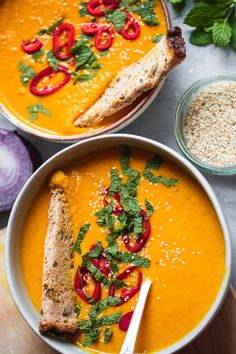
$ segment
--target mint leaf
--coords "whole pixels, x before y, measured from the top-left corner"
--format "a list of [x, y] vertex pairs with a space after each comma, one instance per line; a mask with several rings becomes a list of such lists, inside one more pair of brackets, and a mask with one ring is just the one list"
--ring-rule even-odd
[[140, 4], [136, 5], [130, 6], [129, 10], [132, 12], [136, 13], [141, 17], [145, 24], [146, 24], [149, 26], [157, 26], [159, 23], [155, 11], [154, 13], [155, 2], [153, 1], [142, 1]]
[[233, 14], [230, 19], [230, 24], [232, 29], [232, 33], [230, 43], [232, 48], [236, 51], [236, 9], [235, 9]]
[[138, 217], [134, 218], [134, 234], [137, 235], [141, 235], [143, 232], [143, 221], [142, 217]]
[[121, 179], [119, 176], [119, 174], [116, 168], [112, 168], [110, 175], [111, 175], [111, 184], [109, 188], [109, 194], [110, 196], [114, 196], [115, 193], [119, 191], [120, 191], [120, 187]]
[[90, 226], [90, 224], [86, 224], [80, 228], [79, 233], [74, 245], [74, 249], [77, 253], [81, 254], [81, 243], [83, 240]]
[[134, 216], [138, 216], [140, 212], [140, 207], [137, 200], [134, 197], [130, 196], [124, 197], [126, 196], [122, 195], [121, 196], [120, 202], [124, 210], [129, 214]]
[[20, 61], [18, 65], [18, 70], [22, 73], [21, 77], [21, 81], [25, 87], [27, 85], [30, 79], [34, 78], [34, 77], [36, 74], [35, 70], [30, 66], [26, 65], [23, 61]]
[[92, 329], [88, 332], [90, 333], [85, 333], [85, 340], [83, 344], [81, 344], [85, 347], [88, 347], [92, 345], [93, 343], [97, 342], [98, 339], [100, 335], [101, 331], [97, 329]]
[[45, 53], [44, 50], [40, 50], [32, 54], [32, 58], [37, 62], [40, 62], [41, 57], [44, 56]]
[[113, 334], [113, 332], [110, 328], [106, 328], [104, 334], [105, 335], [104, 339], [104, 343], [107, 344], [109, 343]]
[[121, 304], [121, 300], [119, 296], [110, 297], [110, 296], [101, 301], [96, 303], [92, 308], [90, 311], [89, 315], [91, 318], [95, 318], [99, 315], [110, 306], [116, 306], [120, 304]]
[[120, 161], [122, 172], [125, 176], [127, 176], [131, 177], [131, 176], [135, 178], [139, 175], [139, 172], [134, 169], [130, 167], [130, 158], [132, 154], [132, 149], [128, 146], [124, 146], [122, 155]]
[[109, 287], [110, 283], [109, 281], [102, 273], [98, 268], [91, 263], [91, 261], [88, 256], [89, 256], [89, 254], [85, 254], [82, 258], [82, 266], [87, 268], [90, 273], [91, 271], [91, 273], [98, 282], [102, 283], [105, 287]]
[[145, 200], [145, 206], [146, 204], [147, 214], [149, 218], [153, 213], [154, 211], [154, 209], [151, 203], [146, 199]]
[[37, 34], [40, 36], [45, 34], [49, 34], [49, 35], [53, 33], [56, 28], [61, 24], [63, 23], [64, 19], [64, 17], [61, 18], [56, 22], [52, 25], [47, 28], [44, 28], [40, 30]]
[[135, 266], [140, 267], [148, 268], [150, 266], [151, 262], [148, 258], [143, 257], [136, 254], [131, 253], [127, 252], [123, 252], [119, 251], [116, 245], [114, 245], [109, 247], [105, 250], [105, 254], [109, 257], [107, 258], [111, 257], [118, 260], [118, 261], [135, 265]]
[[49, 50], [47, 53], [47, 61], [49, 65], [54, 71], [57, 71], [58, 69], [58, 65], [60, 64], [60, 60], [55, 56], [52, 50]]
[[86, 6], [86, 2], [81, 2], [80, 5], [79, 11], [80, 17], [84, 17], [84, 16], [88, 15], [87, 9]]
[[146, 165], [143, 174], [143, 176], [151, 183], [155, 183], [153, 184], [160, 183], [164, 185], [164, 186], [169, 187], [176, 185], [178, 180], [175, 178], [170, 178], [170, 179], [163, 176], [157, 176], [152, 173], [152, 169], [158, 170], [160, 168], [163, 161], [161, 157], [158, 155], [156, 155], [153, 161], [148, 160], [146, 163]]
[[157, 43], [159, 43], [163, 36], [164, 35], [158, 34], [152, 37], [152, 42]]
[[81, 305], [76, 305], [74, 309], [74, 311], [77, 315], [77, 318], [80, 314], [81, 310]]
[[191, 44], [201, 46], [209, 45], [209, 44], [213, 43], [212, 36], [213, 35], [209, 32], [206, 32], [205, 30], [201, 28], [197, 28], [191, 33], [190, 38], [189, 40]]
[[107, 22], [111, 22], [114, 26], [117, 32], [119, 32], [125, 25], [127, 17], [126, 13], [125, 13], [119, 9], [117, 9], [110, 13], [106, 13], [105, 15], [106, 19]]
[[99, 57], [104, 57], [108, 55], [109, 53], [109, 51], [107, 50], [103, 50], [105, 51], [101, 51], [99, 55], [101, 56]]
[[220, 47], [224, 47], [229, 44], [232, 32], [232, 30], [228, 22], [227, 22], [223, 20], [217, 20], [219, 21], [214, 21], [213, 25], [212, 34], [213, 41], [216, 46]]
[[124, 282], [116, 278], [115, 277], [112, 281], [112, 283], [115, 287], [116, 289], [120, 289], [127, 286], [128, 285]]
[[190, 26], [195, 27], [202, 27], [205, 25], [209, 24], [214, 19], [224, 17], [227, 13], [228, 9], [227, 5], [223, 3], [223, 4], [218, 3], [213, 5], [214, 4], [210, 4], [203, 2], [199, 2], [193, 7], [187, 15], [184, 20], [184, 23]]
[[122, 312], [116, 312], [118, 313], [113, 313], [113, 314], [102, 317], [96, 320], [96, 324], [98, 327], [103, 326], [111, 325], [113, 324], [117, 324], [122, 315]]
[[97, 70], [96, 72], [94, 72], [90, 74], [84, 74], [78, 75], [74, 75], [74, 82], [72, 83], [77, 84], [75, 83], [80, 82], [82, 83], [87, 82], [94, 78], [97, 74]]
[[45, 108], [44, 107], [41, 103], [39, 103], [35, 105], [29, 105], [27, 108], [28, 111], [30, 115], [30, 121], [33, 122], [38, 119], [38, 114], [39, 112], [49, 117], [50, 115], [51, 117], [51, 112], [50, 112]]
[[97, 59], [94, 53], [90, 47], [85, 45], [79, 45], [78, 47], [74, 47], [71, 49], [71, 53], [75, 54], [76, 63], [75, 64], [75, 70], [77, 70], [81, 67], [87, 63], [91, 64], [93, 62]]

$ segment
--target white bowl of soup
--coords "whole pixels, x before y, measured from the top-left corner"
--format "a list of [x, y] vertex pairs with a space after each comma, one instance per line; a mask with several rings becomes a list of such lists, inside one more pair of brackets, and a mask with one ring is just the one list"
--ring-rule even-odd
[[[231, 266], [231, 245], [227, 224], [218, 201], [210, 185], [194, 166], [176, 152], [162, 144], [146, 138], [130, 135], [118, 134], [88, 139], [69, 147], [53, 156], [38, 169], [24, 187], [14, 205], [8, 227], [6, 253], [6, 267], [11, 292], [18, 309], [32, 329], [53, 348], [64, 354], [75, 354], [93, 351], [104, 353], [119, 352], [125, 336], [121, 318], [134, 310], [141, 283], [148, 277], [153, 281], [147, 302], [136, 344], [135, 352], [173, 353], [187, 345], [202, 332], [219, 310], [228, 288]], [[50, 231], [52, 214], [56, 219], [58, 208], [53, 210], [52, 199], [55, 195], [55, 188], [59, 188], [67, 207], [66, 215], [70, 215], [72, 246], [69, 241], [65, 247], [72, 247], [71, 270], [68, 274], [70, 287], [68, 298], [73, 295], [74, 311], [65, 313], [66, 322], [80, 327], [72, 336], [68, 335], [64, 338], [44, 334], [48, 332], [58, 332], [58, 327], [47, 318], [48, 288], [46, 274], [49, 263], [44, 252], [60, 254], [59, 263], [64, 254], [56, 241], [50, 249]], [[60, 304], [55, 289], [50, 289], [50, 300], [59, 310]], [[105, 304], [108, 297], [119, 301], [114, 305]], [[78, 286], [78, 273], [83, 281]], [[98, 277], [93, 271], [98, 269], [100, 273]], [[100, 292], [94, 292], [96, 286], [100, 287]], [[98, 309], [102, 301], [102, 309]]]
[[[169, 70], [184, 59], [185, 55], [184, 41], [180, 29], [171, 28], [167, 6], [165, 0], [159, 0], [151, 5], [146, 0], [147, 14], [140, 14], [137, 5], [131, 7], [127, 3], [116, 0], [105, 0], [104, 6], [93, 0], [81, 1], [68, 0], [63, 3], [59, 0], [43, 3], [38, 0], [30, 3], [26, 0], [6, 0], [0, 4], [0, 29], [1, 35], [0, 50], [2, 54], [0, 73], [2, 80], [0, 87], [0, 113], [20, 129], [30, 134], [48, 140], [70, 142], [110, 132], [115, 132], [134, 120], [144, 111], [157, 95]], [[158, 45], [161, 51], [156, 54], [153, 68], [148, 66], [148, 62], [137, 71], [133, 68], [154, 50], [158, 51]], [[110, 85], [119, 86], [119, 75], [126, 78], [116, 91], [109, 94]], [[155, 80], [145, 79], [145, 72], [155, 76]], [[131, 35], [121, 29], [127, 25], [131, 30]], [[105, 16], [105, 10], [110, 12], [110, 17]], [[121, 74], [128, 68], [130, 73]], [[165, 55], [165, 60], [158, 59]], [[134, 73], [138, 71], [140, 77]]]

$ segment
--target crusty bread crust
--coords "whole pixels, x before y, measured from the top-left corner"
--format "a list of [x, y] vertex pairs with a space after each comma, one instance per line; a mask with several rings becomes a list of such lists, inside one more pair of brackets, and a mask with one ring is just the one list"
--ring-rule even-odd
[[59, 335], [70, 334], [74, 334], [77, 329], [76, 320], [76, 315], [74, 311], [76, 300], [73, 285], [73, 236], [70, 217], [63, 191], [58, 186], [52, 190], [48, 218], [48, 228], [44, 246], [43, 282], [42, 289], [42, 296], [41, 315], [39, 329], [41, 333], [50, 333]]
[[130, 65], [124, 69], [113, 79], [104, 93], [88, 110], [75, 121], [75, 126], [79, 126], [81, 127], [94, 125], [98, 123], [106, 117], [129, 105], [139, 97], [143, 93], [158, 85], [172, 68], [179, 63], [185, 58], [185, 45], [181, 30], [180, 28], [174, 27], [168, 31], [167, 36], [163, 36], [160, 42], [155, 45], [143, 58], [136, 63]]

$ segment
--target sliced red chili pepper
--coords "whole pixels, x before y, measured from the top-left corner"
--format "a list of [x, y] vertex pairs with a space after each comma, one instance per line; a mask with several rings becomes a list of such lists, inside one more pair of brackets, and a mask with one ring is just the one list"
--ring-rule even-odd
[[[96, 48], [101, 51], [106, 50], [112, 45], [114, 38], [114, 31], [112, 27], [110, 26], [102, 26], [98, 31], [95, 36], [94, 43]], [[106, 36], [105, 41], [104, 40], [104, 35]]]
[[[122, 303], [126, 302], [136, 295], [140, 289], [142, 281], [142, 274], [139, 270], [137, 284], [133, 287], [130, 289], [126, 288], [122, 288], [121, 291], [120, 300], [121, 298]], [[137, 267], [136, 266], [132, 266], [128, 268], [123, 272], [117, 276], [117, 279], [121, 281], [127, 278]], [[115, 288], [114, 284], [111, 284], [109, 288], [109, 296], [115, 296], [115, 292], [116, 288]]]
[[[123, 208], [120, 203], [120, 194], [119, 192], [115, 192], [115, 193], [114, 197], [117, 202], [112, 213], [113, 214], [117, 215], [121, 215], [123, 212]], [[106, 197], [105, 197], [103, 201], [105, 206], [108, 206], [109, 204], [109, 203]], [[105, 192], [105, 196], [108, 196], [109, 194], [109, 187], [106, 187]]]
[[[74, 42], [75, 32], [74, 26], [68, 23], [62, 23], [54, 30], [53, 35], [53, 52], [56, 57], [63, 60], [71, 58], [73, 56], [70, 52], [70, 50], [73, 46]], [[64, 36], [65, 38], [62, 37]]]
[[[84, 267], [82, 268], [78, 267], [75, 277], [74, 283], [74, 287], [77, 294], [86, 302], [90, 304], [91, 303], [85, 291], [84, 292], [84, 288], [87, 284], [87, 280], [85, 279], [85, 275], [89, 273], [92, 274]], [[94, 289], [92, 294], [92, 298], [94, 302], [96, 302], [100, 300], [101, 296], [101, 284], [97, 281], [95, 279], [91, 274], [91, 277], [94, 283]]]
[[[100, 254], [97, 258], [93, 258], [92, 261], [93, 265], [97, 267], [102, 273], [103, 275], [108, 276], [110, 272], [109, 262], [105, 255], [103, 247]], [[96, 245], [92, 245], [90, 249], [90, 251], [93, 251], [95, 249]]]
[[133, 311], [129, 312], [122, 316], [119, 321], [119, 329], [123, 331], [127, 331], [129, 327], [133, 314]]
[[122, 11], [127, 14], [127, 20], [125, 25], [119, 32], [122, 36], [123, 37], [128, 40], [134, 40], [138, 38], [140, 34], [140, 26], [138, 22], [130, 13], [123, 9]]
[[21, 45], [21, 47], [23, 51], [29, 54], [32, 54], [38, 51], [42, 48], [43, 44], [38, 38], [35, 38], [30, 40], [24, 41]]
[[117, 8], [118, 2], [115, 0], [91, 0], [87, 2], [86, 7], [87, 10], [90, 15], [98, 17], [104, 16], [104, 10], [112, 10]]
[[[44, 69], [35, 76], [32, 80], [30, 84], [30, 90], [34, 95], [41, 96], [49, 95], [57, 91], [65, 85], [70, 80], [71, 74], [68, 69], [65, 66], [59, 65], [57, 71], [54, 71], [50, 66]], [[46, 86], [42, 89], [38, 88], [38, 83], [39, 85], [40, 81], [46, 77], [54, 76], [55, 75], [60, 72], [64, 72], [65, 76], [64, 80], [55, 86], [51, 87], [52, 86]]]
[[144, 223], [144, 226], [145, 230], [142, 235], [136, 242], [134, 245], [131, 245], [129, 235], [124, 235], [123, 237], [123, 241], [126, 247], [130, 252], [135, 253], [139, 252], [144, 246], [146, 243], [150, 235], [151, 228], [150, 227], [150, 222], [148, 218], [147, 214], [142, 208], [141, 211], [141, 215], [143, 219]]
[[82, 29], [83, 33], [90, 35], [95, 35], [98, 31], [101, 26], [99, 24], [95, 23], [86, 23], [82, 25]]

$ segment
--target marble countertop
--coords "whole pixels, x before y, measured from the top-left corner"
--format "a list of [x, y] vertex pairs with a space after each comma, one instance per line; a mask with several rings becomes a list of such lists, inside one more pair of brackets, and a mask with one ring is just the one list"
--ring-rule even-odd
[[[195, 81], [204, 77], [224, 72], [227, 73], [236, 73], [236, 53], [230, 50], [217, 48], [213, 46], [203, 47], [197, 47], [188, 43], [188, 39], [190, 28], [182, 24], [183, 15], [172, 14], [173, 24], [182, 26], [186, 41], [187, 49], [187, 59], [170, 73], [161, 91], [158, 96], [145, 112], [134, 122], [119, 132], [141, 135], [155, 140], [167, 145], [180, 153], [175, 140], [172, 127], [174, 113], [178, 102], [181, 96], [188, 87]], [[219, 199], [227, 219], [229, 225], [233, 247], [233, 254], [236, 255], [236, 176], [224, 177], [204, 174], [214, 189]], [[66, 146], [58, 143], [52, 143], [33, 138], [29, 136], [27, 138], [40, 150], [44, 161], [58, 151]], [[0, 213], [0, 228], [7, 224], [8, 217], [8, 213]], [[232, 282], [236, 288], [236, 258], [234, 255], [233, 262]], [[0, 127], [13, 127], [1, 117], [0, 118]]]

